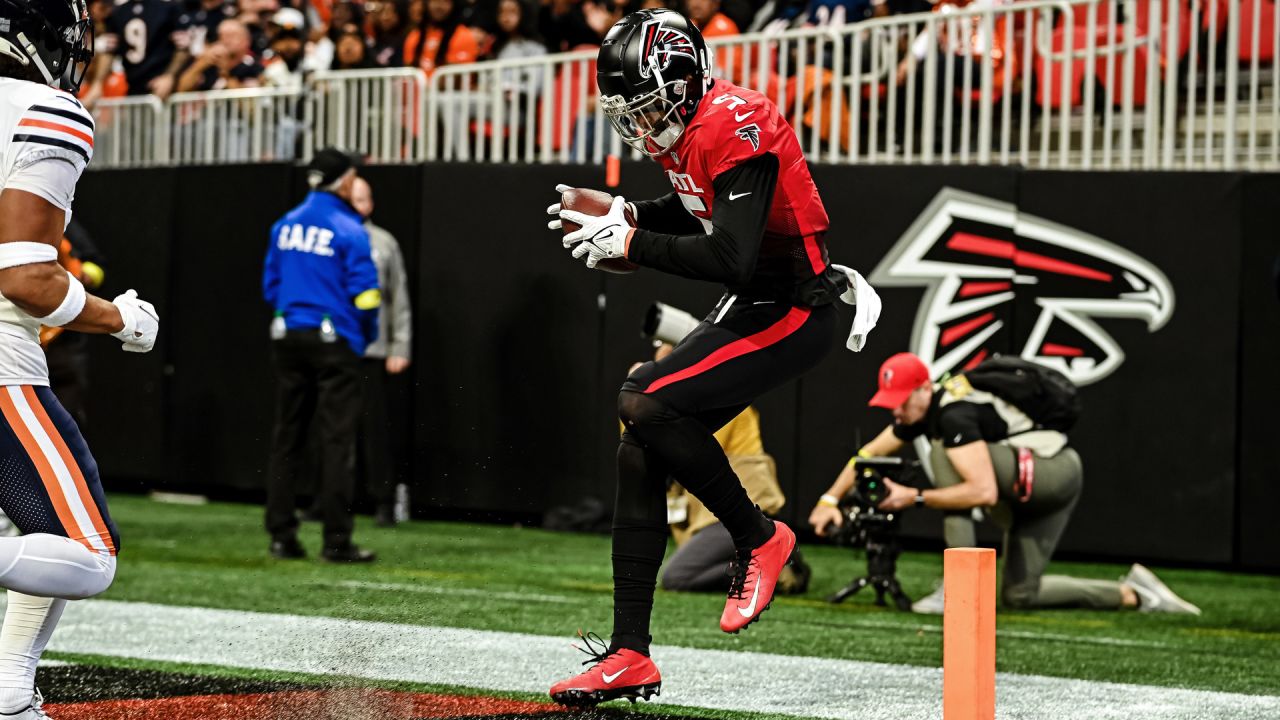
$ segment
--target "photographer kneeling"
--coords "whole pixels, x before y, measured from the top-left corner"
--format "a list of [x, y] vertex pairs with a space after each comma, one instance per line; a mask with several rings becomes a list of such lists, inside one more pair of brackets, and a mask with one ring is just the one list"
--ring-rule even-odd
[[[1043, 574], [1082, 491], [1082, 463], [1062, 432], [1038, 428], [1032, 418], [1004, 398], [974, 387], [965, 373], [955, 374], [936, 387], [923, 361], [908, 352], [890, 357], [880, 369], [879, 390], [868, 405], [892, 410], [895, 422], [857, 452], [860, 457], [895, 455], [906, 442], [925, 435], [933, 444], [929, 459], [936, 488], [916, 489], [885, 480], [889, 493], [878, 507], [889, 512], [924, 506], [948, 512], [947, 542], [951, 548], [976, 545], [969, 516], [973, 508], [989, 508], [989, 514], [1005, 531], [1001, 597], [1006, 607], [1017, 609], [1071, 607], [1102, 609], [1136, 608], [1146, 611], [1200, 614], [1198, 608], [1178, 597], [1146, 568], [1136, 563], [1120, 582]], [[811, 513], [810, 520], [820, 536], [843, 521], [836, 503], [855, 483], [852, 460]], [[1022, 361], [999, 358], [979, 365], [972, 373], [1014, 372]], [[1040, 372], [1027, 363], [1022, 372]]]

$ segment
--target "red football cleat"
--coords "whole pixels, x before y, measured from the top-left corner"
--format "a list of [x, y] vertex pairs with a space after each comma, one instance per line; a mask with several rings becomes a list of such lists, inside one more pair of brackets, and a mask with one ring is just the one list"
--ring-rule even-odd
[[593, 664], [591, 668], [576, 676], [557, 683], [550, 688], [550, 696], [554, 701], [567, 706], [591, 706], [611, 700], [623, 698], [629, 699], [634, 703], [639, 697], [648, 700], [651, 696], [660, 694], [661, 676], [651, 658], [633, 650], [621, 649], [609, 653], [606, 644], [592, 633], [585, 636], [579, 633], [588, 648], [578, 647], [593, 658], [582, 664]]
[[771, 604], [778, 577], [791, 555], [796, 543], [795, 534], [782, 522], [774, 521], [776, 530], [774, 536], [763, 545], [750, 552], [741, 551], [735, 563], [735, 569], [720, 625], [722, 630], [728, 633], [737, 633], [758, 618]]

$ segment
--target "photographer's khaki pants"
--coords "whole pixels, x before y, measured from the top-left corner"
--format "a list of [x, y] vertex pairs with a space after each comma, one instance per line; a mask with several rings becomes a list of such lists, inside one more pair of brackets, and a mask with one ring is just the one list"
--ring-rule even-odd
[[[1017, 476], [1016, 450], [1008, 446], [988, 444], [999, 488], [1000, 502], [987, 510], [990, 517], [1005, 530], [1003, 576], [1000, 595], [1007, 608], [1079, 607], [1112, 609], [1121, 607], [1121, 591], [1119, 582], [1084, 579], [1043, 574], [1079, 498], [1082, 487], [1082, 465], [1079, 455], [1069, 447], [1050, 458], [1036, 457], [1032, 496], [1026, 503], [1018, 500], [1013, 489]], [[947, 547], [961, 547], [977, 545], [971, 514], [965, 511], [946, 514], [945, 529]], [[936, 487], [945, 487], [963, 482], [950, 462], [941, 441], [934, 441], [930, 459]]]

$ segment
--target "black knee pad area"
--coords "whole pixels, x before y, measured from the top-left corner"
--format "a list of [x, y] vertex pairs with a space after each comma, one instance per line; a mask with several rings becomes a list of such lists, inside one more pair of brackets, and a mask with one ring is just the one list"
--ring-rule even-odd
[[642, 427], [668, 421], [680, 416], [676, 411], [650, 395], [625, 389], [618, 394], [618, 407], [619, 417], [628, 428], [635, 427]]

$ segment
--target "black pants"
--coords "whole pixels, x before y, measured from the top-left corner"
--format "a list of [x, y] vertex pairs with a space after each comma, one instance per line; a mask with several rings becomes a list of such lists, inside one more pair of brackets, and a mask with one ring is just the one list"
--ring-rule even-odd
[[326, 547], [340, 547], [350, 542], [353, 525], [352, 515], [356, 430], [362, 407], [359, 358], [343, 340], [325, 344], [317, 331], [290, 331], [284, 338], [273, 343], [273, 359], [277, 377], [277, 407], [267, 491], [266, 528], [273, 538], [289, 538], [295, 534], [298, 524], [295, 510], [300, 471], [307, 463], [308, 439], [314, 436], [318, 441], [319, 504]]
[[667, 543], [665, 490], [668, 476], [675, 478], [720, 520], [738, 549], [756, 548], [771, 537], [775, 526], [750, 500], [712, 434], [762, 394], [807, 372], [824, 357], [833, 344], [837, 322], [834, 307], [798, 307], [772, 302], [748, 302], [727, 295], [708, 318], [661, 361], [646, 363], [629, 376], [619, 395], [619, 412], [626, 429], [618, 450], [618, 487], [613, 529], [614, 613], [613, 646], [648, 652], [649, 624], [656, 581]]
[[394, 489], [395, 485], [392, 467], [388, 405], [386, 360], [381, 358], [364, 358], [361, 362], [364, 407], [359, 427], [359, 466], [365, 486], [371, 498], [379, 505], [387, 505], [394, 502]]

